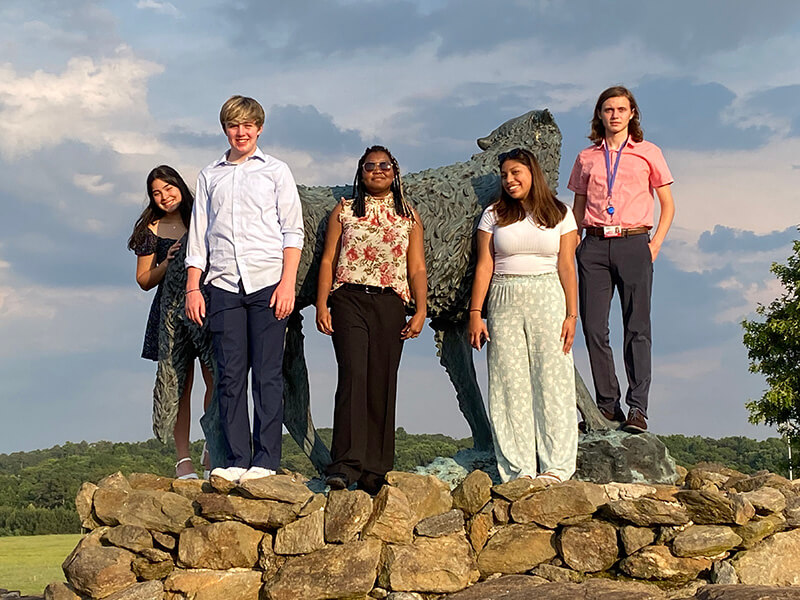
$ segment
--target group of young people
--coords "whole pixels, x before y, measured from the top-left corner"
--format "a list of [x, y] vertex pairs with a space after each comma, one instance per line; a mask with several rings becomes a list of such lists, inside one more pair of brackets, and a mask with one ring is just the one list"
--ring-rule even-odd
[[[535, 155], [526, 148], [509, 149], [499, 155], [500, 195], [482, 214], [477, 233], [477, 262], [469, 309], [469, 341], [478, 351], [488, 341], [489, 407], [499, 473], [504, 481], [526, 476], [550, 483], [567, 480], [574, 474], [578, 436], [572, 346], [580, 313], [600, 412], [630, 432], [645, 431], [650, 380], [650, 301], [653, 265], [674, 216], [670, 174], [659, 148], [643, 140], [638, 107], [630, 90], [617, 86], [604, 91], [597, 101], [591, 124], [591, 146], [578, 155], [567, 187], [576, 194], [572, 211], [550, 190]], [[207, 408], [214, 386], [225, 451], [210, 473], [236, 483], [274, 475], [279, 465], [283, 410], [282, 360], [287, 319], [294, 309], [296, 278], [304, 236], [301, 204], [293, 176], [285, 163], [262, 152], [257, 144], [264, 125], [264, 109], [252, 98], [233, 96], [223, 105], [219, 118], [230, 149], [200, 172], [194, 198], [179, 173], [167, 166], [156, 167], [147, 177], [148, 205], [137, 222], [128, 245], [137, 253], [137, 281], [144, 290], [161, 285], [169, 264], [185, 254], [185, 318], [209, 330], [216, 369], [203, 365]], [[427, 287], [422, 221], [405, 196], [398, 162], [386, 147], [372, 146], [358, 159], [351, 198], [342, 198], [329, 216], [317, 287], [316, 326], [331, 337], [338, 367], [331, 460], [325, 479], [331, 489], [358, 488], [376, 494], [393, 464], [397, 376], [404, 340], [418, 338], [426, 317]], [[625, 334], [623, 355], [628, 379], [625, 416], [609, 343], [608, 318], [614, 290], [620, 293]], [[174, 430], [177, 454], [176, 477], [197, 477], [189, 455], [191, 375], [181, 393]], [[158, 360], [159, 290], [151, 309], [142, 357]], [[247, 386], [249, 372], [254, 406], [252, 428], [248, 414]], [[654, 189], [661, 206], [658, 226], [654, 229]]]

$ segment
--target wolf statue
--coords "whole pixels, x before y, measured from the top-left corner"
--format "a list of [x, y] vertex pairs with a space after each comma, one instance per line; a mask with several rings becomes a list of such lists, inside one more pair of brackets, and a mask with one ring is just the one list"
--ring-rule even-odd
[[[439, 357], [455, 389], [460, 409], [469, 424], [475, 449], [489, 451], [493, 448], [490, 427], [477, 381], [467, 332], [469, 299], [475, 264], [474, 234], [483, 209], [497, 198], [500, 188], [498, 154], [516, 147], [527, 147], [536, 155], [552, 189], [557, 188], [560, 157], [561, 134], [550, 112], [546, 109], [528, 113], [508, 121], [477, 142], [481, 151], [468, 161], [404, 175], [403, 179], [406, 196], [419, 213], [425, 228], [425, 254], [428, 277], [428, 313]], [[295, 310], [289, 319], [283, 368], [285, 388], [284, 424], [320, 474], [330, 461], [330, 453], [317, 434], [311, 419], [308, 373], [304, 355], [301, 310], [315, 303], [318, 272], [323, 246], [328, 216], [341, 197], [352, 197], [352, 187], [312, 187], [298, 186], [304, 214], [305, 241], [298, 273], [298, 290]], [[612, 424], [602, 417], [580, 376], [576, 370], [576, 389], [578, 393], [578, 407], [590, 429], [610, 429]]]

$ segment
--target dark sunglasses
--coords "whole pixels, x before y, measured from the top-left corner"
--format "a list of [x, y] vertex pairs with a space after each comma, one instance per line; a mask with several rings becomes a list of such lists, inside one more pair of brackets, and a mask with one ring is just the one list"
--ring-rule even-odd
[[390, 171], [392, 168], [392, 164], [389, 162], [383, 161], [378, 163], [374, 162], [367, 162], [363, 164], [363, 169], [368, 172], [371, 172], [379, 168], [382, 171]]
[[502, 166], [502, 163], [509, 159], [515, 160], [523, 155], [523, 149], [519, 148], [515, 148], [507, 152], [499, 153], [498, 160]]

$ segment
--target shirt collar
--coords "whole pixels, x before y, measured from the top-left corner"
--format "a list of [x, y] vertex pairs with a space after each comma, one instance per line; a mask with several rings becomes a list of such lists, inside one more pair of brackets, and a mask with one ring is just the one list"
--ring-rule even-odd
[[[625, 143], [625, 148], [632, 148], [634, 147], [639, 143], [634, 141], [629, 134], [626, 144]], [[601, 142], [597, 147], [603, 151], [606, 147], [606, 141], [604, 137]]]
[[[263, 162], [267, 162], [266, 156], [261, 149], [257, 146], [253, 154], [247, 158], [245, 162], [253, 159], [257, 159]], [[217, 161], [214, 166], [218, 166], [224, 164], [234, 164], [227, 161], [228, 151], [225, 151]]]

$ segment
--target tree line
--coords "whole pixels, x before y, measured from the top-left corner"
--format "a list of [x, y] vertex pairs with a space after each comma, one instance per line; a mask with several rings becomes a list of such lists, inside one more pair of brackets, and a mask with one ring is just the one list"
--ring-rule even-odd
[[[0, 455], [0, 536], [80, 532], [80, 523], [74, 507], [74, 498], [83, 481], [97, 482], [107, 475], [119, 471], [127, 475], [133, 472], [147, 472], [169, 477], [174, 475], [174, 448], [152, 439], [143, 442], [125, 443], [109, 441], [68, 443], [47, 449]], [[776, 438], [758, 441], [742, 437], [730, 437], [719, 439], [670, 435], [660, 436], [677, 463], [689, 468], [700, 462], [717, 462], [747, 474], [764, 469], [786, 476], [788, 465], [786, 442]], [[430, 462], [437, 456], [451, 456], [460, 450], [472, 446], [471, 438], [456, 439], [440, 434], [410, 434], [400, 427], [396, 436], [395, 469], [407, 471]], [[282, 467], [313, 477], [315, 473], [309, 460], [289, 435], [284, 435]], [[199, 466], [202, 441], [192, 443], [192, 454], [195, 464]], [[331, 429], [320, 429], [320, 436], [330, 445]]]

